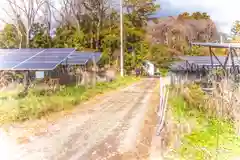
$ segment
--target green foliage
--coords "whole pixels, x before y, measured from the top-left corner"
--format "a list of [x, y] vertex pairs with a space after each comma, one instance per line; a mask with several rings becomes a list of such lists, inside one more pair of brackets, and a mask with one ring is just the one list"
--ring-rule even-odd
[[[127, 8], [127, 14], [124, 15], [124, 20], [125, 38], [126, 42], [127, 42], [125, 46], [125, 68], [128, 73], [130, 71], [141, 64], [146, 57], [149, 52], [150, 44], [147, 42], [145, 40], [146, 27], [148, 19], [148, 16], [154, 13], [160, 6], [156, 5], [153, 0], [132, 0], [128, 1], [125, 1], [125, 5]], [[128, 50], [131, 49], [131, 51]]]
[[167, 75], [169, 71], [169, 69], [165, 68], [161, 68], [159, 69], [160, 71], [161, 78], [162, 77], [168, 76]]
[[174, 60], [173, 57], [172, 53], [169, 51], [167, 46], [163, 45], [152, 45], [149, 50], [149, 52], [147, 56], [147, 60], [148, 59], [153, 62], [154, 62], [157, 68], [164, 68], [168, 67], [169, 64]]
[[30, 41], [30, 47], [33, 48], [51, 48], [52, 41], [50, 36], [47, 32], [47, 28], [44, 24], [36, 23], [34, 24], [33, 25], [31, 31], [32, 36], [33, 36], [31, 40]]
[[[229, 121], [224, 120], [220, 118], [216, 118], [215, 115], [210, 115], [207, 110], [199, 110], [200, 107], [197, 105], [202, 105], [201, 99], [203, 93], [197, 85], [191, 85], [190, 88], [192, 94], [195, 94], [190, 104], [188, 99], [185, 98], [180, 94], [171, 98], [170, 98], [169, 102], [174, 116], [174, 119], [183, 126], [186, 125], [191, 127], [191, 132], [187, 133], [182, 131], [180, 136], [181, 145], [179, 148], [175, 148], [175, 158], [186, 159], [194, 159], [198, 160], [207, 159], [214, 159], [218, 156], [218, 159], [230, 159], [240, 154], [240, 138], [236, 135], [233, 123]], [[191, 103], [195, 101], [195, 105]], [[170, 92], [175, 92], [175, 89]], [[218, 147], [219, 152], [216, 151]]]
[[19, 35], [17, 29], [14, 25], [10, 24], [6, 24], [3, 30], [0, 34], [0, 47], [3, 48], [17, 48], [20, 42], [20, 39], [18, 39]]
[[236, 38], [235, 37], [240, 35], [240, 21], [238, 20], [234, 22], [232, 27], [231, 32], [234, 37], [232, 38]]
[[191, 48], [185, 51], [185, 55], [195, 56], [199, 56], [201, 54], [200, 47], [198, 46], [192, 46]]
[[47, 91], [42, 90], [42, 91], [31, 90], [28, 96], [22, 99], [15, 99], [13, 93], [10, 99], [8, 94], [5, 96], [9, 97], [0, 104], [0, 123], [3, 123], [19, 121], [24, 121], [30, 119], [35, 119], [47, 115], [51, 113], [70, 109], [74, 107], [78, 104], [95, 96], [95, 95], [103, 93], [110, 90], [119, 88], [119, 87], [127, 85], [140, 79], [131, 77], [130, 77], [119, 77], [118, 79], [112, 82], [108, 83], [98, 83], [94, 88], [90, 88], [86, 89], [85, 87], [81, 86], [80, 87], [70, 86], [61, 87], [61, 90], [55, 93], [50, 93]]
[[193, 19], [197, 20], [202, 19], [210, 19], [210, 17], [206, 12], [200, 13], [202, 12], [194, 12], [191, 14], [187, 12], [185, 12], [183, 13], [178, 16], [179, 18], [188, 19]]

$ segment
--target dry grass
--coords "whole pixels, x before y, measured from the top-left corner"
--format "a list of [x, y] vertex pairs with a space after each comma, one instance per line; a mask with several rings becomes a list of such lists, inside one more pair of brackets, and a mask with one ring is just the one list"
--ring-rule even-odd
[[117, 80], [110, 83], [100, 83], [95, 86], [97, 87], [89, 88], [81, 87], [69, 86], [62, 88], [59, 92], [49, 94], [48, 92], [31, 91], [27, 97], [23, 98], [17, 98], [13, 96], [12, 98], [8, 97], [6, 100], [1, 103], [0, 108], [0, 123], [2, 124], [15, 122], [19, 122], [28, 120], [39, 119], [55, 112], [59, 112], [72, 109], [77, 106], [80, 102], [86, 101], [95, 96], [99, 94], [105, 93], [107, 91], [113, 90], [118, 88], [132, 83], [139, 79], [132, 77], [126, 77], [124, 78], [118, 78]]
[[[164, 159], [214, 159], [217, 157], [220, 159], [228, 159], [240, 154], [239, 146], [240, 140], [236, 134], [234, 124], [236, 125], [236, 121], [232, 122], [235, 112], [234, 106], [238, 105], [228, 102], [233, 102], [232, 97], [235, 93], [230, 90], [230, 83], [221, 82], [218, 93], [216, 89], [212, 96], [205, 95], [197, 85], [190, 85], [173, 89], [171, 93], [170, 103], [171, 107], [168, 111], [166, 124], [164, 130]], [[224, 94], [219, 94], [219, 90], [224, 91], [229, 91]], [[221, 152], [216, 152], [217, 148], [221, 150]]]

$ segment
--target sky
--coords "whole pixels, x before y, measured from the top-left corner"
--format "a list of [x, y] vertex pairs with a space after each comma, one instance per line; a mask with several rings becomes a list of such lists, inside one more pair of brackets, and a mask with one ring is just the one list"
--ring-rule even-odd
[[[240, 20], [240, 9], [239, 11], [240, 1], [238, 0], [156, 0], [161, 6], [161, 10], [156, 14], [159, 16], [174, 16], [186, 11], [191, 13], [192, 12], [200, 11], [201, 12], [206, 12], [209, 14], [216, 24], [219, 30], [220, 31], [229, 34], [233, 23], [236, 20]], [[1, 6], [5, 7], [4, 2], [6, 0], [0, 0], [0, 5]], [[0, 18], [5, 14], [1, 14], [3, 12], [1, 8], [1, 7], [0, 8]], [[1, 25], [0, 23], [0, 27], [1, 29]]]
[[216, 24], [219, 30], [220, 31], [229, 34], [232, 26], [233, 22], [240, 19], [240, 9], [239, 11], [240, 1], [238, 0], [157, 0], [160, 4], [162, 9], [158, 12], [158, 16], [173, 16], [186, 11], [189, 12], [194, 12], [198, 11], [202, 12], [206, 12], [210, 15], [212, 19]]

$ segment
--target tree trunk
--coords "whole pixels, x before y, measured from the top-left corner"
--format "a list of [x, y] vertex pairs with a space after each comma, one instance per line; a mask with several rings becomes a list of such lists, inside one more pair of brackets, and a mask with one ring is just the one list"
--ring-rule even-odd
[[97, 25], [97, 29], [96, 42], [96, 49], [99, 50], [99, 45], [100, 37], [100, 33], [101, 27], [100, 29], [101, 24], [101, 20], [99, 20]]
[[90, 28], [90, 33], [91, 37], [90, 42], [90, 48], [93, 48], [94, 39], [93, 35], [94, 37], [93, 28], [93, 23], [92, 21]]
[[30, 30], [29, 28], [27, 32], [26, 43], [26, 48], [29, 48], [29, 43], [30, 45], [29, 41], [30, 43]]

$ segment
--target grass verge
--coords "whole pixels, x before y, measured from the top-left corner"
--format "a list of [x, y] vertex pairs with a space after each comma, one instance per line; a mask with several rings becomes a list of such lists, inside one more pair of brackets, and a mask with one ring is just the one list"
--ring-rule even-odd
[[198, 160], [207, 159], [205, 160], [217, 159], [219, 160], [236, 158], [237, 156], [239, 160], [240, 155], [240, 139], [235, 133], [234, 124], [230, 121], [219, 118], [213, 115], [209, 115], [208, 112], [192, 106], [187, 103], [185, 99], [181, 95], [177, 95], [177, 96], [170, 98], [169, 102], [171, 107], [170, 109], [174, 120], [175, 126], [179, 126], [176, 133], [179, 143], [180, 144], [173, 149], [174, 155], [172, 159], [182, 159], [186, 160], [191, 159]]
[[69, 86], [61, 87], [61, 90], [55, 93], [51, 94], [43, 91], [39, 92], [39, 91], [32, 90], [28, 96], [22, 99], [9, 98], [6, 100], [1, 101], [0, 108], [0, 124], [29, 120], [33, 119], [37, 119], [55, 112], [72, 109], [82, 102], [87, 100], [99, 94], [125, 86], [137, 81], [140, 78], [130, 77], [118, 77], [115, 81], [108, 83], [98, 83], [95, 87], [91, 88], [86, 88], [82, 86], [77, 87], [75, 86]]

